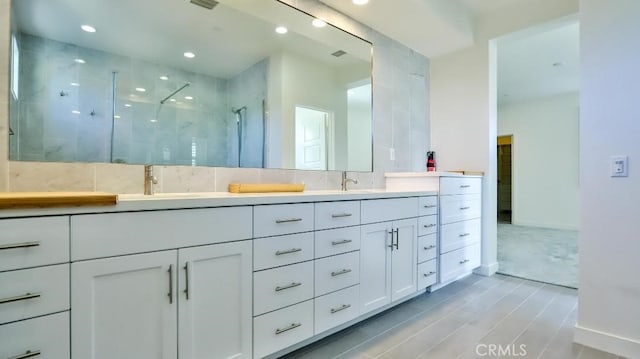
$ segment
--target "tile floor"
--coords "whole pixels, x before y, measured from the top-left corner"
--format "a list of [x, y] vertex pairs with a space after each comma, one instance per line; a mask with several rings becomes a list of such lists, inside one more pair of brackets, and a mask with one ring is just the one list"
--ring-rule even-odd
[[479, 358], [489, 344], [508, 346], [519, 350], [522, 343], [527, 353], [518, 358], [556, 358], [561, 359], [616, 358], [616, 356], [572, 343], [577, 306], [577, 290], [500, 275], [489, 277], [472, 275], [435, 292], [420, 296], [284, 357], [288, 359], [301, 358], [309, 359], [352, 358], [436, 359]]

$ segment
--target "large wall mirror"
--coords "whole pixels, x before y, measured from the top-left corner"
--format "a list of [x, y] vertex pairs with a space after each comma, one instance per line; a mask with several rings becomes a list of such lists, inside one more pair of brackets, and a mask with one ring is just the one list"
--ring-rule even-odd
[[372, 171], [371, 44], [275, 0], [25, 0], [12, 0], [10, 108], [10, 160], [31, 161], [96, 162], [146, 164], [365, 171]]

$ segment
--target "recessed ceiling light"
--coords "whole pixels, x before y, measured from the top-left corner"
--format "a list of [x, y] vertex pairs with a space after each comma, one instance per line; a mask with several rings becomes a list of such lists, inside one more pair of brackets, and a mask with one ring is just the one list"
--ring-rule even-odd
[[144, 88], [139, 87], [134, 89], [137, 91], [140, 92], [146, 92], [146, 89]]
[[172, 98], [168, 101], [172, 102], [176, 102], [176, 99]]
[[370, 1], [368, 0], [352, 0], [352, 2], [356, 5], [364, 5], [368, 3]]
[[275, 31], [279, 34], [285, 34], [289, 31], [288, 30], [286, 27], [283, 26], [279, 26], [277, 27], [276, 27]]
[[124, 104], [124, 106], [130, 108], [128, 107], [132, 107], [132, 105], [127, 103], [128, 104]]
[[84, 31], [90, 33], [94, 33], [96, 32], [96, 28], [90, 25], [82, 25], [81, 28]]
[[157, 119], [152, 119], [149, 121], [153, 123], [157, 122]]
[[85, 60], [80, 58], [78, 58], [74, 59], [75, 62], [81, 64], [85, 64], [86, 62]]
[[76, 110], [70, 111], [74, 114], [80, 114], [80, 111]]
[[194, 58], [195, 56], [196, 55], [192, 52], [186, 52], [182, 55], [184, 55], [184, 57], [189, 58]]
[[71, 82], [70, 85], [76, 87], [80, 86], [80, 84], [76, 82]]
[[312, 24], [314, 27], [321, 28], [326, 26], [327, 24], [326, 22], [320, 19], [314, 19], [312, 22]]
[[115, 115], [114, 117], [115, 119], [119, 119], [122, 117], [119, 115]]
[[187, 100], [192, 100], [195, 99], [191, 96], [185, 96], [184, 98]]
[[169, 77], [167, 76], [163, 76], [165, 75], [159, 77], [160, 79], [165, 81], [169, 79]]

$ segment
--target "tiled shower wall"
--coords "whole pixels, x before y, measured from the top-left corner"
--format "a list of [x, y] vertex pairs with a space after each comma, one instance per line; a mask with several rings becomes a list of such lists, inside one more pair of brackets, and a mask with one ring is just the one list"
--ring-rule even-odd
[[[423, 56], [395, 41], [314, 0], [284, 0], [288, 4], [326, 20], [373, 43], [373, 102], [374, 172], [349, 174], [360, 179], [359, 188], [384, 188], [384, 172], [405, 171], [423, 171], [425, 155], [429, 147], [429, 114], [428, 93], [429, 60]], [[55, 163], [25, 162], [8, 161], [8, 122], [9, 54], [9, 20], [10, 0], [0, 0], [0, 50], [0, 87], [0, 190], [18, 191], [23, 190], [104, 190], [120, 193], [143, 192], [143, 175], [142, 166], [111, 164]], [[333, 171], [309, 171], [188, 167], [173, 166], [160, 168], [162, 192], [171, 192], [224, 190], [230, 181], [255, 182], [305, 182], [308, 189], [337, 189], [340, 185], [340, 173]], [[390, 148], [395, 148], [395, 161], [390, 160]]]

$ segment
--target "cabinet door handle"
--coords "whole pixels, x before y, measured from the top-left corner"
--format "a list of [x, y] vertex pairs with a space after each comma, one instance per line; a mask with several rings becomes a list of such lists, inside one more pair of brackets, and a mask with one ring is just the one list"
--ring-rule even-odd
[[23, 248], [35, 247], [40, 246], [40, 242], [38, 241], [34, 241], [32, 242], [28, 242], [16, 243], [10, 244], [0, 245], [0, 250], [18, 249]]
[[465, 259], [461, 261], [460, 260], [459, 264], [464, 264], [470, 261], [469, 259]]
[[278, 335], [293, 329], [300, 327], [303, 324], [299, 323], [293, 323], [287, 327], [283, 328], [279, 328], [275, 330], [275, 334]]
[[396, 250], [399, 250], [399, 229], [395, 229], [396, 242], [395, 246]]
[[431, 271], [427, 273], [422, 274], [425, 276], [423, 277], [428, 277], [433, 275], [437, 273], [433, 271]]
[[352, 270], [350, 269], [345, 269], [335, 272], [331, 272], [331, 276], [333, 277], [345, 274], [352, 272]]
[[343, 305], [337, 308], [333, 308], [330, 310], [331, 314], [334, 314], [343, 310], [350, 308], [352, 306], [349, 304], [343, 304]]
[[292, 282], [291, 284], [284, 286], [277, 286], [275, 289], [276, 292], [297, 287], [303, 284], [300, 282]]
[[427, 208], [434, 208], [438, 206], [436, 205], [425, 205], [422, 207]]
[[470, 233], [463, 233], [458, 236], [460, 237], [465, 237], [470, 235]]
[[41, 293], [26, 293], [26, 294], [19, 296], [12, 297], [8, 298], [0, 299], [0, 304], [4, 304], [14, 302], [28, 300], [37, 298], [41, 297]]
[[169, 299], [169, 303], [172, 304], [173, 302], [173, 270], [172, 265], [169, 265], [168, 273], [169, 275], [169, 291], [167, 295], [168, 295]]
[[430, 245], [425, 247], [424, 246], [424, 250], [428, 250], [436, 248], [436, 246], [434, 245]]
[[460, 188], [469, 188], [472, 186], [470, 185], [460, 185]]
[[7, 358], [8, 359], [23, 359], [35, 357], [41, 355], [41, 351], [40, 350], [36, 350], [32, 351], [29, 350], [25, 352], [25, 353], [11, 357]]
[[334, 218], [349, 217], [353, 215], [350, 213], [344, 213], [340, 214], [332, 214], [332, 218]]
[[191, 299], [190, 298], [189, 279], [189, 269], [188, 262], [185, 262], [184, 268], [185, 272], [185, 288], [183, 292], [185, 293], [186, 299], [187, 300]]
[[460, 210], [467, 210], [471, 208], [472, 207], [466, 206], [464, 207], [460, 207]]
[[436, 226], [436, 224], [432, 224], [434, 223], [427, 225], [423, 225], [424, 228], [431, 228]]
[[293, 248], [288, 250], [276, 251], [275, 254], [276, 256], [288, 254], [299, 252], [303, 251], [302, 250], [301, 248]]
[[291, 218], [287, 219], [278, 219], [274, 222], [278, 224], [284, 223], [295, 222], [299, 222], [303, 220], [302, 218]]
[[391, 244], [387, 246], [392, 249], [390, 250], [393, 251], [394, 247], [394, 236], [395, 232], [393, 229], [387, 233], [391, 234]]
[[353, 240], [345, 239], [343, 240], [337, 241], [333, 241], [331, 242], [333, 246], [344, 244], [351, 243], [352, 241]]

